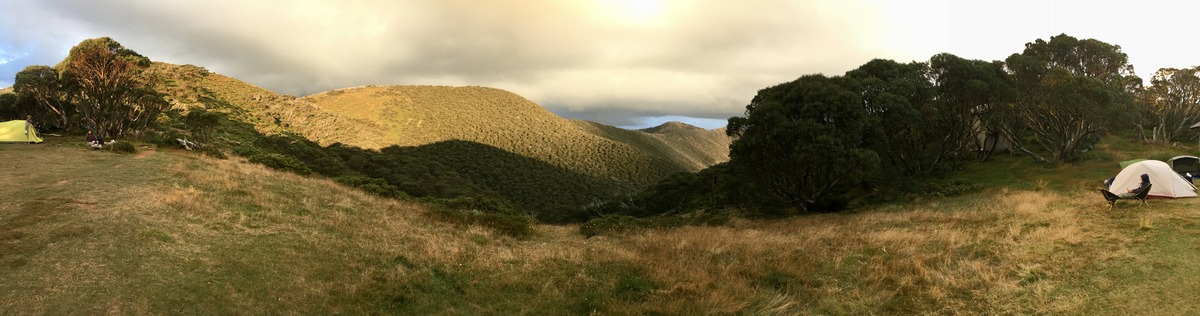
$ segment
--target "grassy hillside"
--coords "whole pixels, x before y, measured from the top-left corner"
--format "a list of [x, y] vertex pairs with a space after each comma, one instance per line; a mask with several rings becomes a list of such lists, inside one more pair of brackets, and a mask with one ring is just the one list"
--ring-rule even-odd
[[[539, 209], [557, 205], [578, 206], [635, 190], [677, 172], [697, 170], [728, 159], [728, 138], [718, 131], [709, 131], [688, 126], [675, 126], [651, 132], [623, 130], [600, 124], [568, 121], [515, 94], [502, 90], [478, 87], [392, 86], [341, 89], [301, 98], [282, 95], [195, 66], [154, 63], [150, 71], [165, 80], [159, 88], [180, 108], [204, 108], [229, 114], [230, 123], [216, 137], [217, 142], [236, 148], [259, 143], [257, 134], [299, 136], [325, 146], [337, 143], [373, 150], [394, 146], [421, 147], [452, 141], [475, 143], [483, 146], [435, 146], [430, 148], [399, 151], [450, 167], [476, 184], [500, 193], [520, 206]], [[230, 130], [229, 125], [249, 124], [254, 131]], [[534, 190], [548, 186], [558, 187], [555, 195]], [[515, 163], [518, 157], [533, 159], [537, 164]], [[505, 151], [515, 155], [494, 155], [488, 147]], [[449, 153], [448, 148], [474, 151]], [[539, 168], [522, 169], [515, 166]]]
[[369, 121], [387, 131], [385, 140], [316, 138], [321, 141], [336, 141], [358, 146], [368, 147], [373, 143], [385, 142], [405, 146], [415, 146], [450, 140], [472, 141], [492, 146], [590, 176], [636, 186], [650, 184], [670, 174], [691, 169], [673, 163], [668, 152], [647, 151], [633, 145], [585, 132], [570, 122], [513, 93], [497, 89], [477, 87], [413, 86], [369, 86], [336, 90], [306, 97], [302, 99], [328, 111], [358, 120]]
[[421, 204], [377, 198], [325, 180], [274, 171], [235, 159], [223, 161], [169, 149], [130, 155], [88, 150], [71, 138], [50, 137], [42, 145], [0, 144], [0, 160], [37, 163], [0, 165], [0, 178], [21, 184], [20, 189], [0, 190], [0, 280], [0, 309], [20, 314], [105, 313], [130, 314], [233, 313], [263, 311], [268, 313], [525, 314], [677, 314], [728, 313], [766, 315], [843, 314], [1190, 314], [1200, 311], [1195, 245], [1200, 244], [1200, 199], [1151, 199], [1149, 208], [1126, 202], [1109, 212], [1092, 186], [1102, 180], [1092, 175], [1115, 174], [1120, 156], [1174, 155], [1181, 149], [1132, 150], [1110, 143], [1097, 158], [1078, 166], [1044, 167], [1027, 164], [1025, 158], [1002, 156], [971, 171], [991, 188], [969, 195], [779, 220], [737, 220], [720, 227], [690, 227], [583, 239], [576, 226], [538, 226], [532, 239], [512, 239], [483, 228], [439, 221]]
[[243, 82], [239, 80], [211, 72], [203, 68], [191, 65], [177, 65], [155, 62], [149, 71], [165, 80], [158, 90], [168, 95], [174, 104], [187, 108], [196, 107], [213, 109], [234, 114], [233, 119], [251, 124], [261, 133], [271, 135], [289, 132], [298, 134], [314, 140], [343, 139], [359, 139], [358, 146], [369, 148], [383, 148], [387, 143], [371, 143], [370, 139], [382, 139], [385, 130], [369, 121], [355, 119], [326, 112], [309, 103]]

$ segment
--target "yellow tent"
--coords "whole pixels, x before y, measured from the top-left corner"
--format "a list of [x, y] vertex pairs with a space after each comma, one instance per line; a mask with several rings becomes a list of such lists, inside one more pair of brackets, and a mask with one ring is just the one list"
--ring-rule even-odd
[[0, 143], [39, 143], [44, 142], [42, 138], [38, 136], [36, 129], [31, 124], [27, 124], [25, 120], [12, 120], [14, 121], [0, 122]]

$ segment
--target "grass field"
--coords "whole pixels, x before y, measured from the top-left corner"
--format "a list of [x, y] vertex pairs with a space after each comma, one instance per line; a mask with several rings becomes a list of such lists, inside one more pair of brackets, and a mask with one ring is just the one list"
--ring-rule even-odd
[[1093, 159], [1074, 166], [1030, 166], [1026, 158], [1002, 156], [987, 164], [972, 166], [969, 177], [987, 185], [983, 191], [959, 196], [861, 208], [846, 213], [813, 215], [777, 220], [735, 220], [724, 226], [669, 229], [626, 235], [583, 238], [576, 226], [538, 225], [534, 237], [514, 240], [480, 227], [466, 227], [434, 219], [420, 203], [380, 199], [321, 179], [278, 172], [235, 159], [222, 160], [166, 149], [129, 155], [89, 150], [72, 139], [51, 137], [41, 145], [0, 144], [0, 177], [6, 185], [0, 200], [0, 312], [20, 314], [328, 314], [332, 313], [479, 314], [1076, 314], [1087, 315], [1196, 314], [1200, 309], [1194, 298], [1200, 294], [1200, 199], [1153, 199], [1147, 208], [1127, 201], [1108, 211], [1094, 187], [1118, 169], [1115, 162], [1128, 156], [1172, 155], [1185, 150], [1168, 148], [1138, 149], [1140, 145], [1107, 140]]

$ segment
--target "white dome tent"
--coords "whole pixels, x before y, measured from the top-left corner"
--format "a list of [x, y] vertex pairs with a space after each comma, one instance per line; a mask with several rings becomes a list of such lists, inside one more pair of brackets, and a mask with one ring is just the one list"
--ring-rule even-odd
[[1109, 191], [1119, 194], [1124, 193], [1139, 187], [1142, 174], [1148, 174], [1152, 187], [1148, 196], [1176, 198], [1197, 196], [1196, 187], [1177, 173], [1165, 162], [1154, 160], [1147, 160], [1132, 164], [1126, 167], [1114, 178]]

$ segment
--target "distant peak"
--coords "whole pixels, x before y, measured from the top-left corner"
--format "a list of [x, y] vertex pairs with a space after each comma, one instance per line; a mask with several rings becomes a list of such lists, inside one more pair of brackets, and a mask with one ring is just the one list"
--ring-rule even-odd
[[658, 126], [645, 129], [641, 130], [649, 133], [658, 133], [679, 130], [697, 129], [701, 129], [701, 128], [685, 123], [677, 121], [668, 121]]

